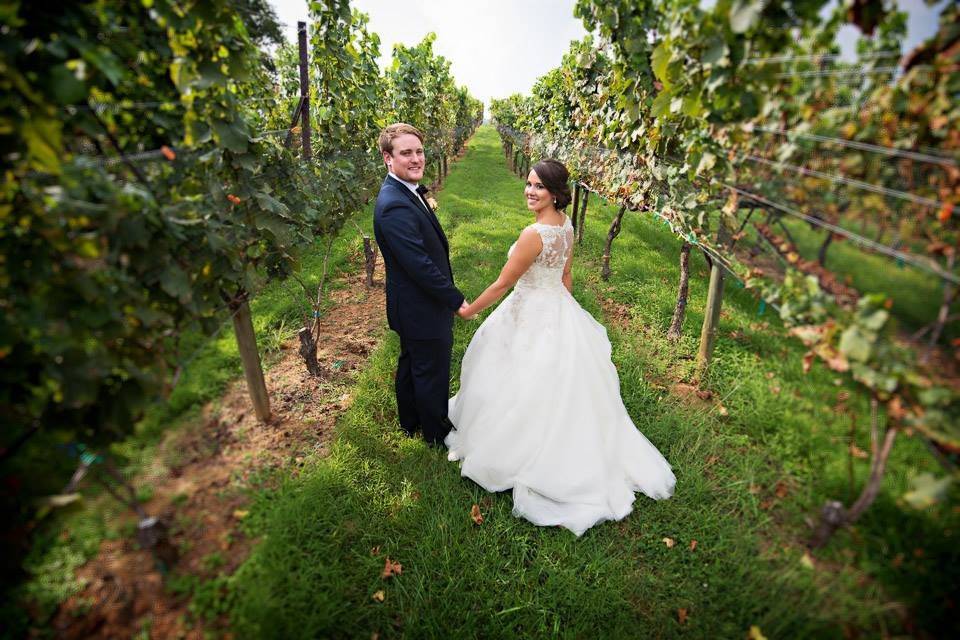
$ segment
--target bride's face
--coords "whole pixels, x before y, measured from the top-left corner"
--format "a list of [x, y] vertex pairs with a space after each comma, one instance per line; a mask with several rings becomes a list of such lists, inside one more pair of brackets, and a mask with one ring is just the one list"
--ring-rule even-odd
[[549, 192], [535, 172], [531, 170], [528, 176], [524, 192], [526, 199], [528, 209], [536, 213], [544, 209], [553, 205], [554, 200], [554, 196]]

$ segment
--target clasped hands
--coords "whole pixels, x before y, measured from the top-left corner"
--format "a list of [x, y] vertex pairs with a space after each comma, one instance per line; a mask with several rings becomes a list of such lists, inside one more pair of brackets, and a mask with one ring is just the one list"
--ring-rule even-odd
[[478, 314], [467, 315], [467, 310], [470, 305], [465, 299], [456, 313], [461, 319], [466, 320], [472, 320], [476, 318]]

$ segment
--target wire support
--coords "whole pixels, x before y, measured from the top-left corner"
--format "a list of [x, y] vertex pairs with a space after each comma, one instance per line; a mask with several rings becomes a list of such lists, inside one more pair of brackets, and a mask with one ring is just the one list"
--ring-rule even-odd
[[881, 67], [850, 69], [842, 69], [822, 70], [800, 71], [784, 72], [773, 75], [776, 78], [804, 78], [827, 77], [864, 76], [876, 73], [895, 73], [899, 71], [899, 67], [895, 66], [886, 66]]
[[943, 206], [942, 202], [910, 193], [885, 187], [838, 175], [826, 173], [787, 163], [774, 161], [754, 155], [746, 154], [738, 157], [779, 169], [785, 169], [802, 175], [824, 179], [839, 184], [844, 184], [852, 187], [934, 208], [939, 208]]
[[944, 166], [957, 167], [958, 163], [954, 158], [878, 145], [852, 140], [783, 129], [753, 125], [744, 125], [744, 131], [758, 131], [790, 137], [800, 138], [833, 144], [849, 148], [885, 155], [889, 157], [898, 157], [926, 163], [937, 164]]
[[718, 179], [717, 183], [745, 197], [798, 218], [808, 223], [831, 231], [875, 252], [900, 260], [955, 284], [960, 284], [960, 276], [946, 271], [917, 256], [894, 249], [824, 220], [803, 213], [791, 207], [771, 200], [762, 196], [727, 183]]
[[[793, 56], [787, 55], [759, 58], [752, 58], [745, 61], [744, 64], [753, 65], [773, 64], [787, 62], [812, 62], [816, 63], [825, 62], [832, 62], [840, 60], [844, 58], [843, 54], [810, 54], [806, 55]], [[872, 60], [888, 58], [899, 58], [901, 54], [897, 51], [883, 51], [858, 55], [856, 60]]]

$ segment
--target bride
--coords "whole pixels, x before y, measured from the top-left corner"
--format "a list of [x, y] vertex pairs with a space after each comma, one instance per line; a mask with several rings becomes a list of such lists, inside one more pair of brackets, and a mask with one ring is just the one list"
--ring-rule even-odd
[[635, 490], [655, 499], [669, 498], [676, 480], [664, 456], [635, 428], [620, 398], [618, 374], [611, 360], [611, 346], [604, 328], [573, 299], [571, 269], [574, 229], [562, 211], [571, 202], [567, 169], [558, 161], [547, 159], [537, 163], [529, 173], [525, 189], [527, 206], [537, 221], [524, 229], [510, 251], [500, 276], [463, 312], [465, 317], [474, 316], [501, 298], [512, 286], [514, 290], [478, 328], [463, 358], [460, 390], [449, 402], [449, 417], [456, 428], [446, 437], [450, 460], [462, 460], [461, 472], [490, 492], [513, 489], [514, 514], [539, 525], [560, 525], [579, 535], [603, 520], [620, 520], [632, 511]]

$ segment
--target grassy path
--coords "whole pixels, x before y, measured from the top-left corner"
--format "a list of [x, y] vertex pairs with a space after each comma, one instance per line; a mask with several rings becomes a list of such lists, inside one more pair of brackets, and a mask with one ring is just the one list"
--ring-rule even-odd
[[[836, 409], [845, 389], [820, 367], [803, 376], [798, 346], [785, 339], [772, 318], [756, 318], [756, 302], [739, 291], [728, 295], [716, 360], [705, 400], [684, 391], [690, 363], [677, 357], [694, 352], [705, 292], [703, 278], [693, 277], [685, 338], [676, 346], [661, 338], [672, 310], [676, 275], [677, 242], [647, 218], [628, 217], [614, 249], [614, 276], [608, 285], [598, 280], [600, 246], [613, 210], [591, 202], [586, 238], [575, 262], [575, 295], [584, 307], [609, 326], [624, 399], [635, 422], [673, 465], [679, 481], [675, 498], [657, 504], [641, 496], [627, 520], [597, 526], [579, 540], [563, 529], [539, 528], [512, 516], [509, 494], [488, 495], [463, 477], [444, 455], [400, 434], [395, 422], [392, 374], [399, 344], [388, 332], [358, 380], [352, 407], [341, 420], [329, 456], [309, 459], [296, 474], [276, 474], [257, 491], [244, 526], [262, 541], [227, 583], [227, 609], [238, 637], [572, 637], [744, 637], [754, 625], [768, 637], [842, 637], [845, 631], [865, 631], [871, 636], [917, 622], [934, 628], [952, 577], [934, 578], [936, 566], [952, 559], [952, 545], [932, 538], [944, 526], [929, 514], [905, 517], [893, 500], [907, 488], [905, 469], [923, 469], [929, 464], [918, 443], [905, 441], [894, 451], [893, 474], [877, 507], [855, 531], [843, 534], [823, 556], [810, 560], [800, 544], [808, 532], [802, 518], [827, 497], [846, 497], [850, 414], [867, 415], [855, 396]], [[510, 244], [530, 219], [522, 201], [522, 182], [506, 170], [495, 131], [487, 127], [477, 132], [467, 156], [454, 166], [440, 198], [439, 214], [451, 241], [453, 265], [459, 287], [472, 298], [498, 273]], [[463, 353], [479, 322], [456, 324], [454, 379]], [[402, 564], [402, 573], [386, 579], [381, 576], [386, 560]], [[866, 422], [861, 419], [853, 441], [867, 449]], [[485, 519], [479, 527], [469, 518], [472, 504], [479, 504]], [[854, 476], [863, 478], [867, 463], [855, 460]], [[702, 272], [702, 260], [694, 259], [693, 274]], [[924, 554], [913, 553], [923, 535]]]

